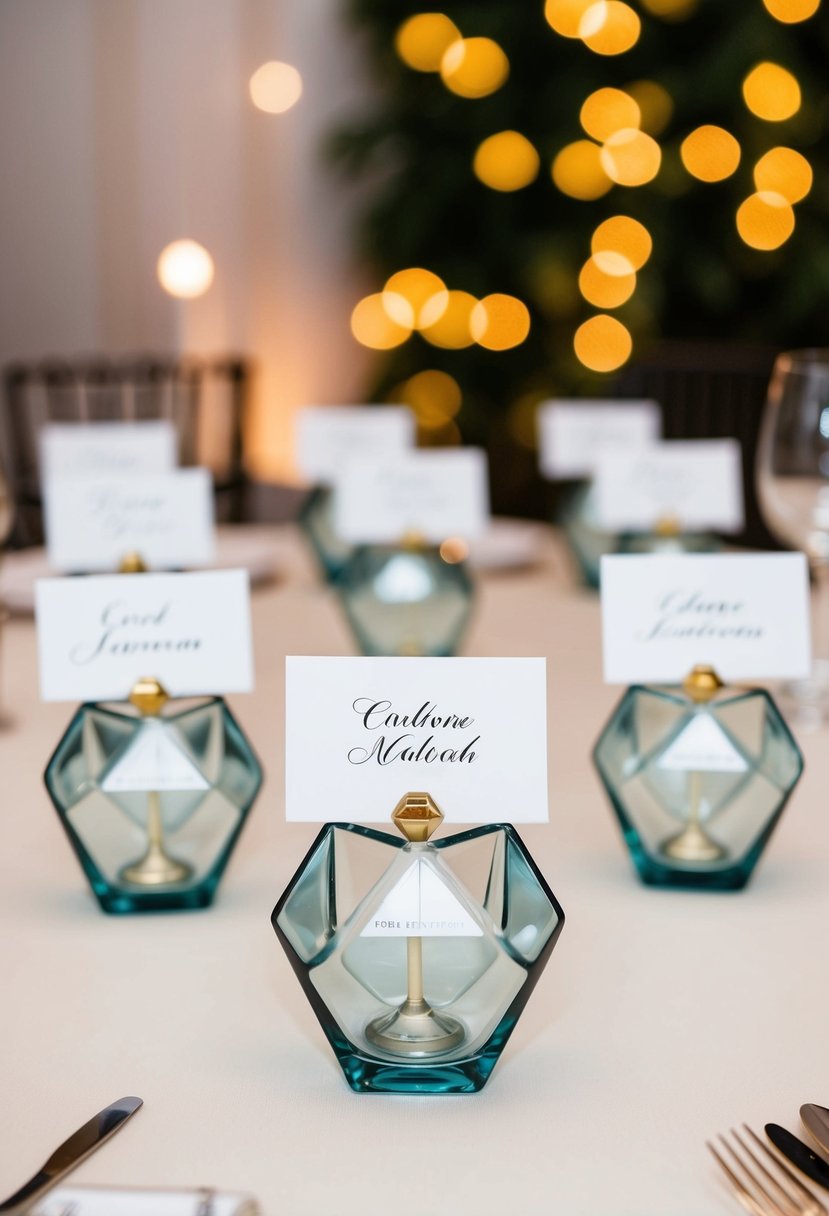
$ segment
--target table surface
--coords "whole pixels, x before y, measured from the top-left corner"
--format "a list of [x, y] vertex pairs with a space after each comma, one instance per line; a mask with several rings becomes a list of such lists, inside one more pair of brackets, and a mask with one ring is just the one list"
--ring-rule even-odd
[[521, 831], [568, 916], [562, 937], [487, 1087], [478, 1095], [428, 1098], [355, 1095], [349, 1090], [269, 924], [271, 910], [312, 840], [315, 828], [283, 823], [283, 655], [354, 653], [334, 595], [317, 583], [298, 538], [277, 532], [285, 577], [253, 594], [257, 690], [230, 700], [266, 767], [266, 782], [210, 911], [112, 918], [98, 912], [43, 787], [42, 772], [72, 708], [38, 701], [34, 629], [30, 621], [12, 620], [2, 640], [2, 692], [10, 720], [0, 734], [2, 845], [0, 849], [0, 1196], [13, 1190], [71, 1130], [118, 1095], [137, 1092], [146, 1104], [127, 1129], [77, 1170], [74, 1183], [209, 1186], [252, 1191], [266, 1213], [411, 1216], [512, 1211], [521, 1216], [705, 1216], [738, 1211], [703, 1147], [706, 1138], [743, 1120], [758, 1128], [771, 1119], [797, 1130], [801, 1102], [829, 1103], [829, 1036], [826, 1031], [826, 981], [816, 950], [829, 915], [829, 831], [825, 822], [829, 732], [802, 735], [806, 773], [747, 891], [732, 894], [659, 891], [638, 884], [589, 756], [620, 691], [601, 684], [598, 601], [576, 585], [553, 534], [537, 567], [483, 576], [464, 654], [489, 656], [540, 655], [548, 657], [550, 824]]

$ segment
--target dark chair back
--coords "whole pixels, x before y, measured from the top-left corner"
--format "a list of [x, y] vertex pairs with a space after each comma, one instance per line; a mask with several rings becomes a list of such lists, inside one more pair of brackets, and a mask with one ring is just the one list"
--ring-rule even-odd
[[38, 442], [40, 429], [48, 423], [78, 423], [170, 419], [177, 432], [180, 464], [205, 466], [213, 472], [218, 522], [238, 522], [244, 519], [246, 482], [243, 459], [243, 433], [249, 371], [246, 361], [236, 358], [203, 360], [141, 356], [121, 360], [94, 358], [73, 360], [57, 359], [9, 365], [5, 370], [2, 427], [0, 431], [5, 466], [16, 502], [17, 517], [11, 543], [19, 547], [41, 543], [43, 538]]
[[755, 475], [755, 464], [758, 436], [768, 385], [777, 351], [769, 348], [701, 342], [664, 342], [646, 357], [632, 364], [621, 373], [617, 381], [616, 396], [630, 398], [652, 398], [660, 404], [663, 414], [663, 434], [666, 439], [736, 438], [742, 447], [745, 497], [745, 530], [735, 541], [750, 547], [778, 549], [780, 545], [766, 527], [757, 499]]

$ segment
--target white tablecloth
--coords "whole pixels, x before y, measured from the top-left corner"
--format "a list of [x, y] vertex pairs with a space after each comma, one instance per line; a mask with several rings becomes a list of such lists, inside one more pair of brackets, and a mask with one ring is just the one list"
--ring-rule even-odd
[[807, 771], [749, 889], [739, 894], [682, 893], [644, 888], [636, 879], [588, 755], [620, 691], [601, 686], [598, 600], [572, 585], [557, 547], [536, 570], [484, 578], [465, 654], [548, 656], [550, 825], [521, 831], [568, 915], [562, 938], [490, 1082], [479, 1095], [434, 1098], [359, 1096], [349, 1090], [270, 926], [269, 913], [313, 838], [313, 828], [282, 823], [283, 655], [354, 652], [332, 592], [315, 583], [296, 542], [295, 560], [281, 583], [253, 594], [258, 690], [232, 703], [266, 767], [266, 783], [211, 911], [113, 918], [99, 913], [42, 785], [42, 772], [73, 707], [38, 703], [32, 623], [13, 620], [3, 637], [2, 699], [12, 721], [0, 734], [0, 983], [0, 1196], [16, 1188], [69, 1132], [117, 1096], [137, 1092], [146, 1105], [114, 1139], [73, 1174], [73, 1184], [214, 1187], [257, 1195], [266, 1215], [405, 1216], [514, 1213], [518, 1216], [700, 1216], [737, 1211], [703, 1148], [706, 1137], [739, 1121], [778, 1121], [796, 1130], [798, 1105], [808, 1100], [829, 1104], [829, 1045], [822, 929], [829, 919], [829, 732], [804, 736]]

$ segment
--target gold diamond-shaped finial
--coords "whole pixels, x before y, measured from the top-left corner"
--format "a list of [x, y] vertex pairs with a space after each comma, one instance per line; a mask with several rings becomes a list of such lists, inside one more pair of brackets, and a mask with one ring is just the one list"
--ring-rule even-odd
[[429, 794], [420, 792], [409, 792], [401, 799], [391, 816], [392, 821], [401, 833], [411, 842], [421, 843], [426, 842], [444, 819], [443, 814]]
[[667, 514], [658, 518], [654, 527], [654, 533], [661, 538], [672, 538], [681, 535], [681, 527], [679, 518], [674, 515]]
[[714, 669], [708, 665], [695, 665], [683, 682], [683, 689], [690, 700], [696, 703], [704, 703], [711, 700], [724, 685]]
[[129, 695], [129, 701], [145, 716], [158, 716], [169, 699], [169, 695], [157, 679], [148, 677], [141, 677], [133, 687]]
[[147, 573], [148, 568], [140, 554], [136, 551], [129, 551], [122, 556], [117, 573], [124, 574]]

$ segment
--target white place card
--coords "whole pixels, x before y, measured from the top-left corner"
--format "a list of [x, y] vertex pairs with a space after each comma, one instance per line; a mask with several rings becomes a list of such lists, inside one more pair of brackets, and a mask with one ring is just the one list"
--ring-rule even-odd
[[384, 456], [402, 452], [414, 446], [416, 433], [414, 414], [406, 406], [310, 406], [301, 410], [297, 418], [297, 463], [302, 476], [312, 483], [330, 485], [345, 461], [354, 456]]
[[88, 701], [125, 699], [141, 677], [157, 678], [171, 696], [202, 695], [252, 691], [253, 676], [248, 573], [241, 569], [177, 574], [118, 575], [37, 580], [35, 592], [41, 695], [47, 701], [77, 700]]
[[644, 450], [601, 454], [596, 462], [595, 477], [596, 510], [600, 526], [609, 531], [650, 531], [661, 519], [675, 520], [682, 531], [711, 528], [730, 533], [741, 531], [744, 522], [741, 450], [736, 440], [709, 440], [671, 441], [654, 445]]
[[489, 523], [489, 498], [486, 454], [481, 448], [419, 450], [392, 457], [352, 459], [345, 464], [334, 486], [334, 527], [343, 540], [356, 544], [399, 542], [406, 534], [416, 534], [428, 542], [439, 543], [450, 537], [472, 538], [482, 535]]
[[542, 403], [538, 413], [539, 451], [540, 468], [543, 475], [551, 480], [592, 477], [598, 455], [604, 452], [636, 450], [657, 441], [661, 434], [661, 413], [657, 402], [647, 399], [595, 399], [573, 400], [557, 399]]
[[[761, 554], [615, 555], [601, 558], [601, 592], [605, 682], [610, 683], [680, 683], [696, 664], [712, 665], [724, 681], [802, 678], [810, 671], [809, 570], [803, 553]], [[717, 751], [715, 739], [686, 740], [697, 750]], [[720, 753], [714, 757], [720, 767], [724, 757]]]
[[286, 661], [286, 813], [288, 820], [311, 822], [342, 820], [387, 824], [399, 800], [408, 792], [427, 791], [445, 814], [448, 828], [457, 823], [544, 822], [548, 817], [546, 761], [546, 667], [544, 658], [362, 658], [289, 656]]
[[147, 420], [131, 422], [49, 423], [39, 433], [40, 479], [44, 485], [56, 476], [123, 476], [162, 472], [177, 466], [177, 435], [170, 420]]
[[214, 509], [211, 474], [205, 469], [189, 468], [138, 477], [56, 477], [47, 482], [44, 489], [44, 521], [49, 562], [55, 570], [70, 572], [99, 572], [116, 570], [125, 554], [136, 551], [150, 569], [168, 569], [209, 564], [214, 558]]

